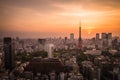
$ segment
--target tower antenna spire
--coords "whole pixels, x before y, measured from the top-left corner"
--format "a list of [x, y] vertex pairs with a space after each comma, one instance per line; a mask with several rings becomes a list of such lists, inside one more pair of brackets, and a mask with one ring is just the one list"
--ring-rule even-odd
[[79, 26], [79, 38], [78, 45], [79, 49], [82, 49], [82, 45], [81, 32], [81, 21], [80, 19]]
[[79, 26], [79, 40], [81, 40], [81, 21], [80, 19]]

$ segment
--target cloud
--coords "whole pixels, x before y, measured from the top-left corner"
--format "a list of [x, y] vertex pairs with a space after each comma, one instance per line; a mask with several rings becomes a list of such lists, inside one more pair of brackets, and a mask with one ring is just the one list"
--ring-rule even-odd
[[89, 11], [104, 11], [115, 10], [119, 10], [120, 9], [120, 5], [118, 4], [120, 4], [120, 0], [70, 0], [68, 4], [67, 1], [65, 4], [64, 2], [62, 3], [69, 6], [67, 7], [66, 5], [66, 7], [70, 9], [69, 7], [79, 10], [81, 9]]
[[[1, 0], [0, 3], [0, 5], [12, 6], [15, 7], [28, 8], [40, 11], [42, 13], [49, 13], [54, 11], [55, 12], [59, 11], [57, 12], [59, 12], [63, 10], [64, 10], [65, 7], [67, 7], [67, 5], [75, 6], [80, 7], [80, 6], [85, 9], [90, 9], [94, 10], [95, 8], [95, 10], [104, 9], [102, 10], [112, 8], [120, 9], [120, 5], [118, 4], [120, 4], [120, 0]], [[60, 5], [64, 6], [64, 8], [59, 6]], [[96, 7], [97, 5], [97, 9]]]
[[1, 0], [0, 5], [5, 6], [6, 6], [10, 7], [8, 6], [12, 7], [21, 8], [25, 8], [39, 11], [41, 13], [52, 13], [53, 11], [57, 12], [57, 11], [61, 10], [61, 8], [54, 5], [55, 4], [51, 2], [53, 1], [45, 0]]

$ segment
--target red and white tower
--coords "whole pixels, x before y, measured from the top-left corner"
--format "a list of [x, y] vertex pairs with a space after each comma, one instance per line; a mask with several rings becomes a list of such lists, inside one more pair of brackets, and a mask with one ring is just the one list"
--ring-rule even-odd
[[82, 45], [81, 32], [81, 22], [80, 20], [79, 29], [79, 35], [78, 48], [81, 49], [82, 49]]

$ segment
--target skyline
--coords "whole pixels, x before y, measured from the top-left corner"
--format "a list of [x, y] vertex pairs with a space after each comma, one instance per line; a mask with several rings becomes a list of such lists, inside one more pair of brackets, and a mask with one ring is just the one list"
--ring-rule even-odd
[[110, 32], [114, 33], [112, 34], [118, 36], [120, 35], [119, 29], [120, 31], [120, 4], [119, 6], [120, 1], [118, 0], [0, 0], [0, 10], [1, 8], [0, 15], [1, 15], [0, 22], [0, 35], [1, 37], [6, 36], [19, 36], [24, 38], [25, 37], [35, 38], [44, 37], [55, 37], [60, 36], [62, 37], [69, 36], [70, 33], [74, 33], [76, 38], [78, 38], [79, 26], [79, 22], [81, 19], [82, 33], [82, 37], [85, 38], [90, 38], [96, 35], [95, 34], [95, 33]]

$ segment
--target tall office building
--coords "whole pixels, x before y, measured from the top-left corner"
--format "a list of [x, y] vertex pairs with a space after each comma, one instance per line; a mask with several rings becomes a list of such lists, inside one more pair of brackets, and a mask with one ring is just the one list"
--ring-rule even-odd
[[102, 33], [102, 39], [112, 39], [112, 33]]
[[69, 38], [65, 37], [65, 41], [67, 41], [67, 39]]
[[70, 40], [74, 40], [74, 33], [70, 33]]
[[12, 70], [14, 67], [14, 54], [13, 50], [12, 39], [9, 37], [5, 37], [4, 40], [4, 63], [5, 69], [10, 70]]
[[108, 33], [108, 39], [112, 39], [112, 33]]
[[46, 39], [38, 39], [38, 51], [40, 51], [44, 50]]
[[47, 39], [38, 39], [38, 42], [43, 45], [45, 44], [46, 40]]
[[107, 39], [107, 34], [106, 33], [102, 33], [101, 39], [102, 38], [103, 39]]
[[96, 33], [96, 40], [97, 40], [101, 39], [99, 37], [99, 33]]
[[79, 49], [82, 49], [82, 44], [81, 33], [81, 23], [80, 21], [79, 28], [79, 38], [78, 45]]

